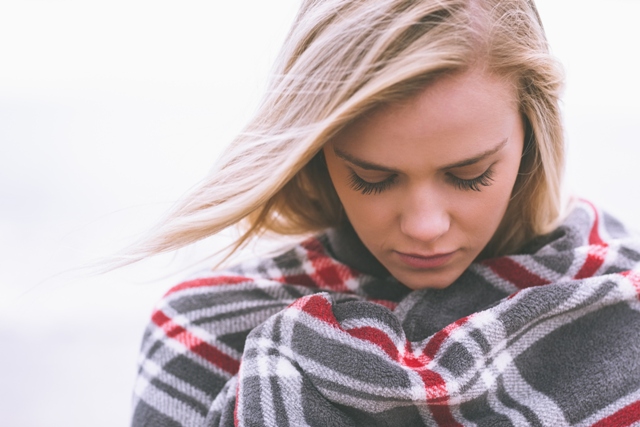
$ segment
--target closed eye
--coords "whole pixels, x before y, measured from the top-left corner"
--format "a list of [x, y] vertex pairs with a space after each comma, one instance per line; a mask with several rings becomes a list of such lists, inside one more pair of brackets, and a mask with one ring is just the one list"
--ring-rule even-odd
[[452, 174], [448, 174], [447, 176], [451, 183], [457, 188], [462, 190], [481, 191], [481, 187], [485, 187], [490, 186], [493, 182], [493, 173], [494, 175], [493, 165], [491, 165], [486, 171], [477, 177], [470, 179], [463, 179], [456, 176]]
[[351, 169], [349, 179], [349, 186], [355, 191], [361, 192], [363, 195], [374, 194], [378, 194], [386, 190], [392, 186], [395, 182], [397, 178], [397, 174], [392, 174], [387, 178], [381, 181], [375, 182], [370, 182], [363, 179], [355, 173], [356, 172]]
[[[357, 191], [364, 195], [378, 194], [388, 189], [395, 184], [397, 178], [397, 174], [393, 174], [381, 181], [373, 182], [367, 181], [361, 177], [354, 171], [350, 169], [349, 180], [349, 185], [353, 191]], [[460, 178], [451, 173], [447, 173], [447, 180], [458, 189], [466, 191], [474, 191], [478, 192], [482, 190], [482, 187], [489, 187], [493, 182], [494, 170], [492, 164], [487, 170], [477, 177], [470, 179], [466, 179]]]

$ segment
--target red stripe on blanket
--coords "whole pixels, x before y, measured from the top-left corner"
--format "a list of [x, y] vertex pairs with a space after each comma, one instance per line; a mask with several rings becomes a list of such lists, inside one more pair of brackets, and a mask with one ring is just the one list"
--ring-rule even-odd
[[442, 377], [437, 373], [430, 370], [426, 369], [419, 371], [422, 380], [425, 385], [425, 390], [427, 394], [427, 402], [432, 415], [438, 426], [450, 427], [464, 427], [455, 420], [448, 404], [448, 393], [446, 387], [446, 383]]
[[187, 289], [202, 287], [225, 285], [233, 285], [241, 283], [249, 282], [252, 280], [245, 277], [237, 276], [215, 276], [217, 277], [212, 277], [196, 279], [189, 281], [184, 282], [170, 289], [165, 295], [166, 296], [182, 290]]
[[584, 199], [579, 199], [584, 203], [590, 206], [594, 213], [594, 221], [592, 227], [590, 231], [589, 240], [589, 245], [600, 245], [604, 244], [604, 243], [599, 234], [599, 216], [597, 208], [589, 201]]
[[448, 405], [436, 406], [431, 405], [430, 408], [435, 421], [437, 422], [438, 426], [449, 427], [464, 427], [463, 425], [456, 421], [451, 412]]
[[576, 279], [582, 279], [592, 277], [604, 263], [606, 258], [608, 245], [604, 243], [599, 233], [599, 226], [600, 220], [598, 211], [592, 203], [584, 199], [579, 199], [592, 209], [594, 216], [589, 235], [589, 244], [590, 246], [584, 263], [580, 270], [574, 277]]
[[318, 285], [309, 275], [301, 274], [293, 275], [283, 276], [277, 280], [280, 282], [287, 284], [303, 286], [308, 287], [318, 287]]
[[[425, 388], [426, 397], [435, 420], [439, 426], [461, 426], [453, 417], [448, 406], [448, 396], [444, 379], [437, 373], [424, 367], [434, 356], [417, 359], [412, 354], [409, 341], [407, 343], [406, 353], [402, 361], [405, 365], [414, 369], [422, 378]], [[330, 303], [323, 297], [319, 295], [314, 295], [297, 300], [291, 305], [337, 328], [341, 328], [334, 315]], [[379, 347], [394, 360], [400, 360], [398, 349], [388, 335], [380, 330], [372, 327], [352, 328], [347, 331], [351, 336], [368, 341]], [[435, 353], [452, 331], [466, 322], [468, 318], [463, 318], [447, 327], [438, 334], [437, 344], [433, 344], [429, 349]], [[429, 354], [429, 352], [423, 352], [423, 356]], [[430, 343], [435, 342], [433, 338]]]
[[546, 285], [551, 282], [535, 274], [513, 260], [513, 259], [505, 257], [492, 259], [483, 261], [482, 263], [490, 268], [495, 273], [502, 278], [510, 282], [520, 289], [531, 287]]
[[466, 323], [469, 319], [468, 316], [460, 319], [455, 322], [450, 324], [446, 327], [435, 334], [429, 341], [423, 350], [423, 354], [427, 357], [429, 361], [433, 360], [436, 354], [441, 347], [444, 342], [451, 334], [455, 330]]
[[419, 375], [423, 382], [425, 389], [425, 393], [427, 402], [432, 415], [438, 426], [450, 426], [463, 427], [454, 418], [450, 411], [448, 404], [448, 394], [445, 382], [441, 375], [425, 367], [425, 362], [426, 358], [424, 356], [416, 358], [411, 350], [410, 343], [407, 342], [406, 350], [402, 362], [407, 366], [411, 368]]
[[601, 420], [593, 425], [592, 427], [624, 427], [629, 426], [638, 421], [640, 421], [640, 401], [637, 401], [623, 408], [610, 416]]
[[239, 369], [239, 361], [226, 354], [192, 334], [183, 327], [175, 323], [165, 314], [162, 311], [158, 310], [152, 314], [152, 320], [156, 325], [164, 330], [167, 337], [171, 338], [179, 342], [192, 352], [200, 356], [204, 359], [223, 370], [233, 375], [237, 373]]
[[360, 327], [347, 330], [347, 333], [354, 337], [367, 341], [381, 348], [389, 357], [395, 361], [399, 361], [399, 352], [393, 340], [384, 332], [379, 329], [372, 327], [366, 326], [364, 327]]
[[[439, 426], [451, 426], [462, 427], [462, 425], [455, 420], [448, 404], [448, 394], [445, 381], [438, 373], [428, 369], [417, 369], [424, 383], [426, 395], [430, 410], [436, 422]], [[419, 361], [425, 365], [435, 358], [435, 356], [443, 344], [453, 331], [457, 329], [468, 321], [470, 317], [464, 317], [446, 327], [435, 334], [429, 341], [425, 347]]]
[[290, 307], [296, 308], [336, 328], [341, 329], [341, 327], [334, 315], [332, 309], [330, 302], [320, 295], [313, 295], [301, 298], [292, 303]]
[[432, 415], [438, 426], [450, 426], [463, 427], [454, 418], [448, 405], [448, 394], [445, 381], [439, 374], [425, 367], [426, 357], [423, 356], [418, 358], [414, 356], [409, 342], [407, 342], [405, 353], [402, 359], [402, 363], [416, 372], [422, 380], [425, 388], [425, 393], [427, 402]]
[[[464, 427], [454, 419], [448, 404], [448, 394], [445, 380], [437, 373], [425, 367], [431, 361], [446, 339], [456, 329], [467, 322], [469, 318], [465, 317], [449, 325], [434, 336], [429, 342], [423, 351], [421, 356], [416, 358], [412, 352], [410, 342], [406, 342], [405, 354], [401, 357], [396, 346], [391, 338], [384, 332], [373, 327], [354, 328], [345, 332], [352, 336], [369, 342], [379, 347], [393, 359], [399, 361], [416, 372], [421, 378], [424, 384], [427, 403], [438, 426], [449, 426]], [[324, 322], [339, 329], [343, 329], [334, 315], [329, 301], [321, 295], [312, 295], [296, 300], [290, 307], [299, 309]]]
[[604, 263], [608, 250], [608, 245], [604, 244], [592, 244], [589, 248], [586, 259], [583, 265], [579, 271], [574, 278], [577, 279], [582, 279], [592, 277]]
[[[448, 393], [444, 379], [436, 372], [429, 370], [425, 370], [421, 376], [426, 388], [427, 400], [432, 400], [429, 404], [429, 408], [438, 426], [448, 426], [464, 427], [455, 420], [448, 404]], [[466, 322], [468, 318], [463, 318], [437, 333], [429, 342], [425, 348], [424, 352], [429, 359], [433, 359], [447, 337], [450, 336], [451, 332]]]
[[314, 271], [310, 276], [317, 286], [335, 291], [342, 292], [349, 291], [349, 289], [345, 284], [348, 280], [353, 279], [359, 276], [358, 272], [345, 265], [336, 263], [335, 260], [327, 255], [321, 243], [317, 239], [313, 238], [305, 241], [301, 245], [307, 252], [307, 256], [313, 267]]
[[405, 350], [402, 362], [407, 366], [413, 369], [425, 367], [428, 363], [432, 361], [444, 342], [451, 334], [455, 330], [464, 324], [469, 320], [469, 316], [462, 318], [439, 331], [428, 341], [420, 356], [416, 357], [411, 347], [411, 343], [407, 341], [405, 346]]

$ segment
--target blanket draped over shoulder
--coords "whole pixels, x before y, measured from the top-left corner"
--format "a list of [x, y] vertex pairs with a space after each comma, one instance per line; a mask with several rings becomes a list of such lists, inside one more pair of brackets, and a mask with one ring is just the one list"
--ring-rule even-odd
[[640, 423], [640, 240], [616, 220], [582, 200], [557, 230], [530, 243], [520, 254], [473, 263], [448, 289], [411, 291], [392, 278], [366, 274], [338, 260], [326, 234], [308, 240], [280, 256], [247, 263], [227, 271], [204, 273], [170, 290], [160, 302], [145, 333], [134, 397], [133, 426], [175, 427], [182, 426], [544, 426], [625, 426]]

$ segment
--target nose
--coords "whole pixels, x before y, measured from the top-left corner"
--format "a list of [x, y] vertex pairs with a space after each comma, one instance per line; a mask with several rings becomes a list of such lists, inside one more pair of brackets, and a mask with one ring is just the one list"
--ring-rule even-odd
[[450, 229], [451, 223], [451, 219], [446, 201], [441, 199], [435, 192], [418, 191], [408, 197], [402, 208], [400, 215], [400, 228], [402, 233], [408, 237], [421, 242], [433, 242], [445, 234]]

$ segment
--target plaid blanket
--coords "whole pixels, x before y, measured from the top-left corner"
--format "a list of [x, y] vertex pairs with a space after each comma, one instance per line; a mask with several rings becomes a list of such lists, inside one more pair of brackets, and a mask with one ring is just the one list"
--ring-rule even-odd
[[[224, 272], [202, 274], [170, 290], [157, 306], [144, 337], [134, 399], [133, 426], [510, 426], [626, 426], [640, 423], [640, 238], [629, 233], [619, 221], [581, 201], [556, 231], [533, 242], [520, 254], [475, 263], [448, 289], [409, 291], [361, 254], [345, 263], [353, 248], [328, 233], [306, 241], [278, 257], [247, 263]], [[370, 264], [377, 274], [365, 271]]]

